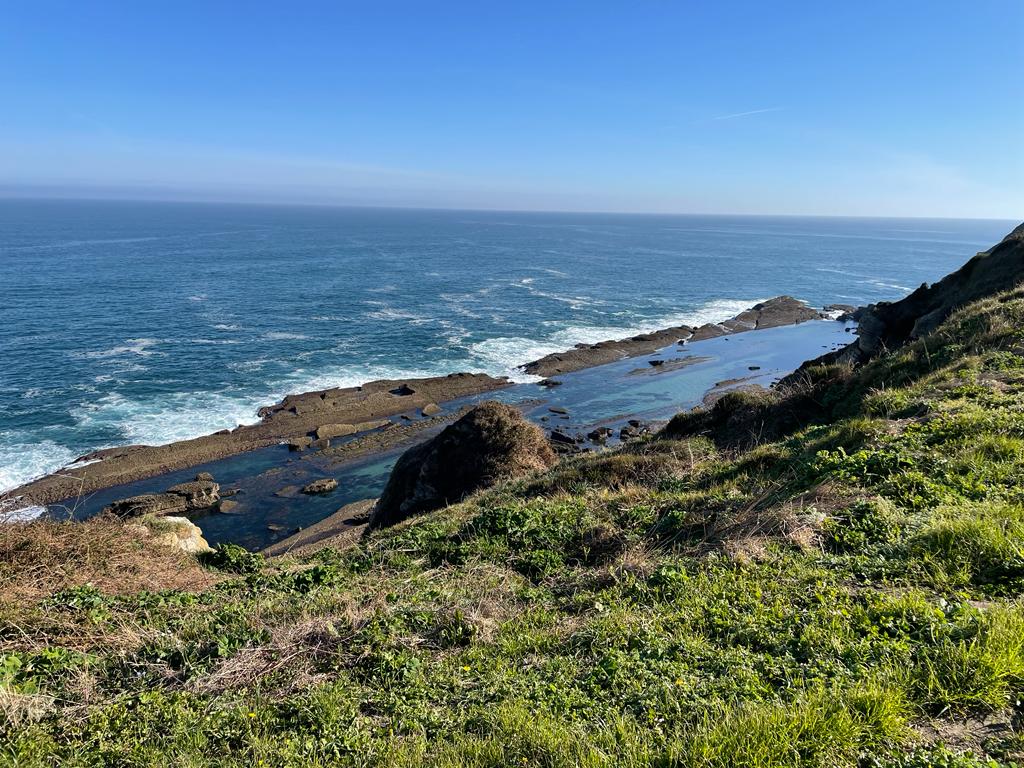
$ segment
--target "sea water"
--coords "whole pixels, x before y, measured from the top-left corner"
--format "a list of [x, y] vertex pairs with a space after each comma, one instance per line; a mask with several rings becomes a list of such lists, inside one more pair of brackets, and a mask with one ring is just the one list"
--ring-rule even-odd
[[426, 376], [466, 370], [525, 378], [515, 367], [551, 351], [682, 323], [694, 324], [727, 318], [759, 300], [786, 293], [818, 306], [831, 302], [858, 304], [899, 298], [922, 283], [936, 280], [1003, 236], [1015, 221], [517, 213], [77, 201], [0, 200], [0, 491], [56, 469], [91, 449], [130, 443], [160, 444], [256, 421], [256, 409], [291, 392], [361, 383], [374, 378]]

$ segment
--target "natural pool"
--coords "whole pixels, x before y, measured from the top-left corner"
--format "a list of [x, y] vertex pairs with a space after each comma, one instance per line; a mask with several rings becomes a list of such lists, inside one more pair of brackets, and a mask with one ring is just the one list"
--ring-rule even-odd
[[[770, 385], [805, 361], [851, 341], [851, 325], [835, 321], [810, 321], [798, 325], [750, 332], [664, 348], [659, 352], [558, 376], [561, 386], [548, 388], [523, 383], [495, 393], [445, 403], [442, 408], [449, 413], [475, 401], [490, 398], [523, 405], [525, 415], [547, 428], [557, 428], [569, 434], [586, 433], [601, 425], [617, 430], [630, 419], [659, 421], [700, 404], [707, 393], [721, 383]], [[232, 512], [212, 511], [192, 516], [211, 544], [230, 541], [257, 550], [299, 529], [320, 521], [346, 504], [380, 494], [392, 467], [408, 444], [373, 455], [342, 460], [319, 453], [292, 453], [284, 446], [270, 447], [101, 491], [50, 508], [51, 515], [84, 518], [95, 514], [112, 501], [137, 494], [159, 492], [176, 483], [192, 479], [199, 472], [211, 472], [223, 489], [236, 489]], [[301, 486], [319, 477], [334, 477], [339, 487], [329, 494], [311, 496], [300, 494]], [[417, 433], [416, 440], [425, 439], [438, 431], [441, 427]], [[557, 415], [550, 408], [566, 411]]]

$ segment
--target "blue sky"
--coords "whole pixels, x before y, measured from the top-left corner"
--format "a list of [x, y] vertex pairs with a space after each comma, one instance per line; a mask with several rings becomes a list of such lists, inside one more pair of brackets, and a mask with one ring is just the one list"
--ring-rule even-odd
[[1019, 0], [816, 2], [424, 2], [186, 2], [54, 2], [37, 0], [0, 7], [0, 194], [556, 210], [946, 216], [1020, 218], [1024, 215], [1024, 4]]

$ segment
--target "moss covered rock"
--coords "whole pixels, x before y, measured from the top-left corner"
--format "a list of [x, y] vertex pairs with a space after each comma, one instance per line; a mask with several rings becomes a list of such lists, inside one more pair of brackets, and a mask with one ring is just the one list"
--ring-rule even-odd
[[392, 525], [410, 516], [458, 502], [473, 492], [503, 480], [520, 477], [549, 468], [557, 463], [557, 457], [540, 429], [529, 422], [513, 407], [493, 401], [485, 401], [432, 439], [407, 451], [397, 462], [371, 520], [372, 528]]

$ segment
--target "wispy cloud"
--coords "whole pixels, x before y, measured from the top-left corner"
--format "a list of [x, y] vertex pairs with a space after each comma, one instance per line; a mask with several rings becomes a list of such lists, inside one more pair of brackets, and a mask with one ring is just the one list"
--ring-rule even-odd
[[736, 113], [722, 115], [711, 118], [714, 120], [727, 120], [760, 114], [781, 111], [785, 107], [777, 106], [775, 107], [759, 109]]

